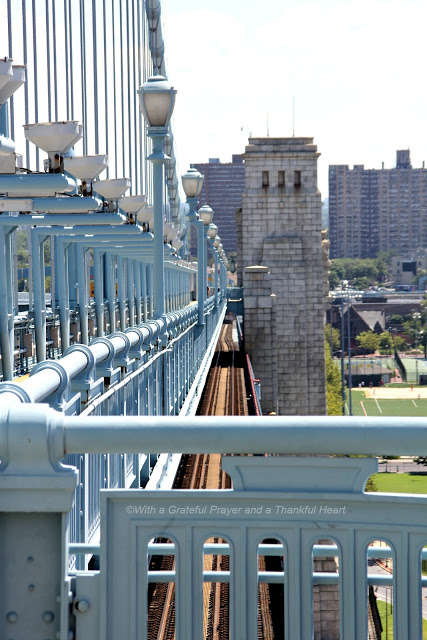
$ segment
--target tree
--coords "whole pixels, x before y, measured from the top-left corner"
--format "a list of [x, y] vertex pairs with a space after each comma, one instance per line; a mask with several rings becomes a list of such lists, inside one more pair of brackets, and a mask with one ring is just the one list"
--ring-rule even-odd
[[427, 330], [424, 329], [419, 332], [418, 337], [418, 341], [419, 345], [423, 347], [424, 351], [424, 358], [427, 359]]
[[334, 290], [338, 287], [340, 283], [340, 279], [338, 275], [335, 270], [331, 270], [328, 275], [329, 281], [329, 286], [330, 290]]
[[[340, 349], [340, 332], [337, 328], [332, 328], [332, 353]], [[325, 328], [325, 339], [330, 349], [331, 347], [331, 325], [326, 323]]]
[[362, 277], [359, 277], [355, 278], [353, 283], [353, 287], [358, 290], [364, 290], [368, 288], [369, 286], [369, 282], [366, 276]]
[[409, 346], [406, 340], [400, 336], [396, 336], [393, 338], [394, 348], [398, 351], [405, 352], [409, 350]]
[[369, 353], [374, 353], [379, 347], [379, 343], [380, 339], [379, 336], [371, 331], [365, 331], [360, 334], [355, 338], [358, 343], [359, 347]]
[[412, 280], [412, 284], [414, 284], [416, 285], [418, 290], [420, 290], [420, 281], [423, 277], [427, 276], [427, 271], [423, 269], [418, 269], [417, 273]]
[[329, 415], [342, 415], [342, 411], [343, 403], [342, 399], [341, 378], [340, 370], [338, 364], [332, 359], [328, 342], [326, 340], [325, 345], [325, 357], [326, 381], [327, 411]]
[[393, 252], [380, 252], [376, 258], [356, 259], [344, 258], [332, 259], [329, 277], [330, 286], [332, 289], [338, 287], [341, 280], [346, 279], [358, 288], [366, 288], [370, 285], [380, 284], [386, 280], [388, 272], [388, 264], [390, 263]]
[[393, 347], [393, 341], [391, 335], [389, 331], [385, 331], [380, 334], [379, 339], [379, 345], [380, 353], [383, 354], [391, 354]]

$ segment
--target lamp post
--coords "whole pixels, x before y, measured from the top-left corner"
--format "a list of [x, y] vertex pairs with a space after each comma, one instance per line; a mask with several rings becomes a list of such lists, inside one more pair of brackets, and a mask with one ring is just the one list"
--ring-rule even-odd
[[218, 228], [214, 223], [211, 223], [208, 228], [208, 234], [209, 242], [214, 258], [214, 280], [215, 302], [215, 307], [218, 307], [218, 253], [215, 244]]
[[165, 314], [164, 267], [163, 224], [163, 165], [170, 158], [164, 153], [163, 145], [168, 132], [168, 126], [174, 107], [176, 92], [167, 79], [160, 75], [156, 75], [149, 78], [137, 92], [139, 96], [141, 110], [148, 128], [147, 133], [152, 140], [152, 154], [147, 158], [153, 163], [153, 195], [154, 217], [154, 255], [153, 262], [154, 284], [154, 318], [159, 318]]
[[351, 310], [350, 301], [350, 295], [348, 285], [347, 286], [347, 320], [348, 342], [348, 379], [349, 401], [349, 415], [352, 416], [352, 387], [351, 354], [351, 327], [350, 308]]
[[341, 374], [342, 396], [342, 414], [345, 415], [345, 401], [346, 397], [345, 392], [345, 384], [344, 361], [344, 344], [345, 346], [344, 337], [344, 332], [345, 328], [344, 319], [344, 286], [348, 284], [346, 280], [341, 281], [341, 289], [342, 291], [340, 308], [341, 310]]
[[214, 212], [209, 205], [205, 204], [198, 211], [200, 219], [203, 223], [203, 236], [204, 240], [202, 244], [203, 244], [203, 263], [204, 285], [204, 290], [207, 294], [207, 248], [206, 243], [208, 235], [208, 228], [212, 221]]
[[203, 221], [199, 219], [196, 213], [196, 208], [198, 200], [203, 184], [204, 177], [195, 168], [190, 168], [181, 178], [183, 187], [189, 207], [189, 212], [187, 215], [189, 222], [195, 224], [197, 233], [197, 248], [198, 260], [197, 283], [198, 317], [198, 325], [204, 325], [204, 306], [205, 294], [203, 268]]
[[415, 338], [416, 360], [416, 384], [418, 384], [418, 327], [418, 323], [421, 318], [421, 314], [418, 312], [412, 313], [412, 317], [415, 321]]

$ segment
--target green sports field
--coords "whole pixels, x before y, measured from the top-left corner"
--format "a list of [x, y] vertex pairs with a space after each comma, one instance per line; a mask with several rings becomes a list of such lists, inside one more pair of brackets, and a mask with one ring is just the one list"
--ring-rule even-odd
[[[364, 391], [352, 390], [352, 413], [356, 416], [362, 416], [366, 414], [368, 416], [407, 416], [418, 417], [427, 416], [427, 398], [418, 399], [415, 389], [414, 392], [414, 399], [384, 399], [366, 398]], [[346, 413], [348, 413], [348, 390], [346, 396]]]

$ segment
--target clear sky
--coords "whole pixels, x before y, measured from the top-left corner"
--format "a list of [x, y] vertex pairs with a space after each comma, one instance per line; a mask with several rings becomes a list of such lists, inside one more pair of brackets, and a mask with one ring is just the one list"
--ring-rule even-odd
[[293, 97], [295, 97], [295, 136], [313, 136], [321, 155], [319, 162], [319, 186], [323, 197], [327, 197], [328, 165], [333, 164], [364, 164], [366, 168], [392, 167], [395, 163], [395, 149], [410, 148], [413, 166], [420, 166], [427, 157], [427, 69], [426, 45], [427, 3], [422, 0], [162, 0], [162, 9], [168, 75], [178, 92], [173, 124], [179, 170], [182, 174], [191, 162], [206, 162], [209, 157], [218, 157], [224, 162], [231, 161], [231, 153], [242, 153], [249, 135], [267, 135], [267, 122], [270, 136], [291, 136], [293, 128]]

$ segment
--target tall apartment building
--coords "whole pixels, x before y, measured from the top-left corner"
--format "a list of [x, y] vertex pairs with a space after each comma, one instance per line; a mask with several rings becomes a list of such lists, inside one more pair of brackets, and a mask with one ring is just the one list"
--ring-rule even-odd
[[208, 163], [196, 163], [191, 165], [204, 174], [204, 183], [199, 199], [201, 205], [207, 203], [214, 211], [213, 223], [217, 224], [224, 249], [227, 254], [237, 249], [235, 213], [242, 205], [242, 196], [245, 186], [245, 168], [242, 155], [232, 155], [232, 163], [221, 163], [219, 158], [210, 158]]
[[330, 165], [329, 170], [329, 233], [331, 258], [361, 258], [374, 257], [381, 251], [396, 249], [404, 256], [416, 249], [427, 245], [427, 168], [412, 168], [409, 150], [397, 150], [396, 167], [391, 169], [364, 169], [364, 165], [355, 165], [353, 169], [349, 169], [348, 165]]

